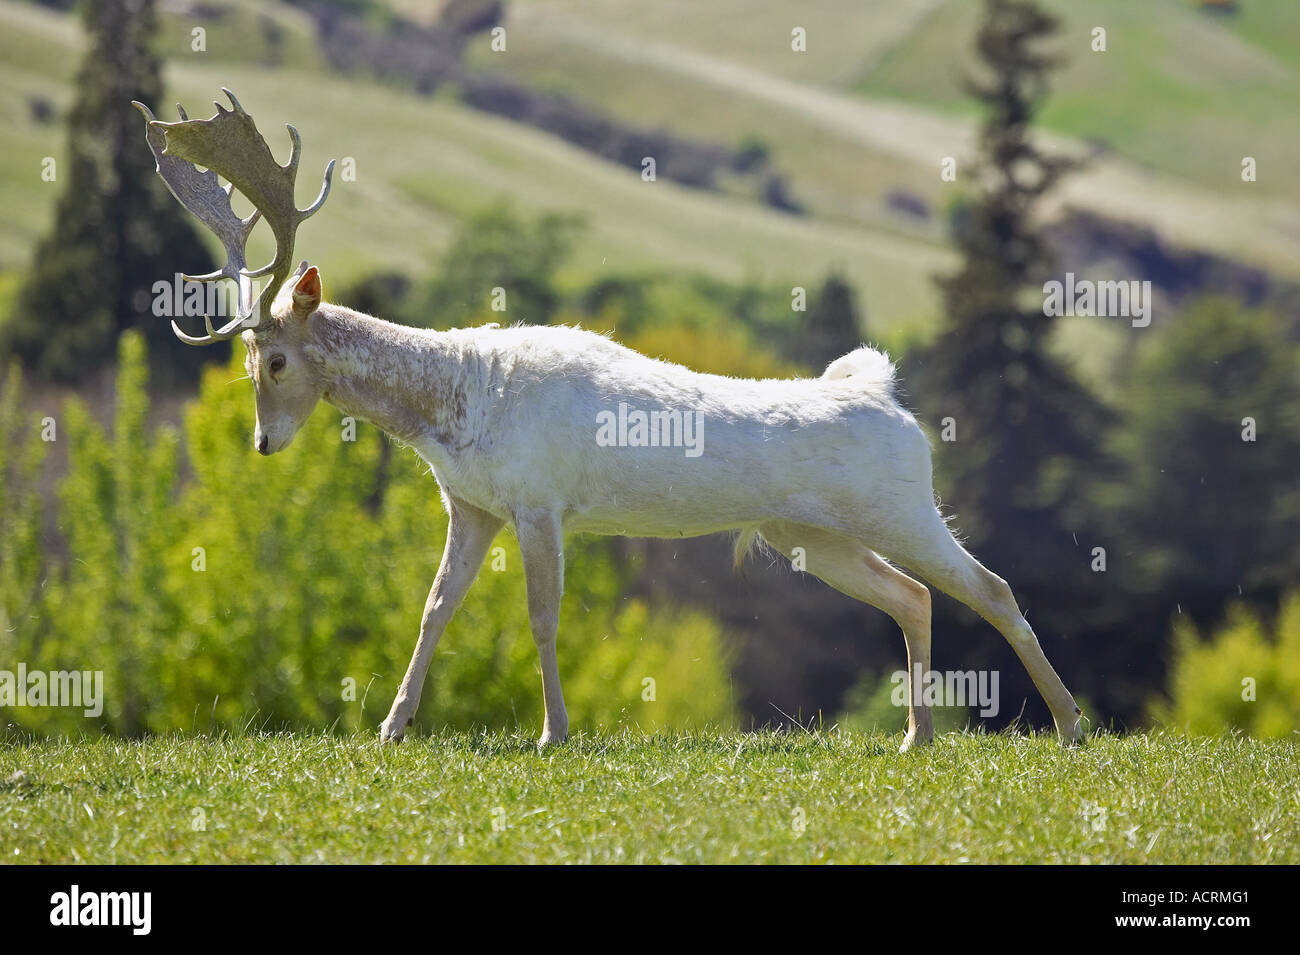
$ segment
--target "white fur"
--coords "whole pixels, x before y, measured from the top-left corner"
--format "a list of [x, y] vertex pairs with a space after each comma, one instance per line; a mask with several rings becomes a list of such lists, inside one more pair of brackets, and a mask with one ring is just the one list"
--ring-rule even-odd
[[[894, 366], [882, 352], [863, 347], [833, 362], [819, 379], [757, 381], [710, 375], [643, 356], [598, 334], [568, 327], [485, 327], [439, 332], [411, 329], [312, 301], [298, 320], [290, 312], [269, 335], [249, 336], [250, 367], [258, 384], [258, 435], [270, 435], [272, 452], [286, 446], [318, 396], [410, 443], [433, 469], [451, 518], [443, 564], [429, 596], [414, 658], [381, 733], [384, 740], [399, 740], [413, 717], [433, 649], [481, 564], [496, 530], [509, 521], [517, 527], [525, 567], [534, 635], [540, 654], [546, 712], [542, 743], [563, 740], [568, 728], [556, 660], [556, 631], [563, 576], [563, 536], [569, 532], [682, 538], [721, 531], [740, 531], [740, 552], [758, 536], [787, 555], [802, 551], [809, 570], [834, 586], [891, 614], [903, 629], [911, 667], [929, 667], [930, 619], [928, 590], [881, 558], [900, 563], [979, 611], [1007, 637], [1033, 675], [1067, 743], [1080, 738], [1078, 709], [1043, 654], [1004, 581], [984, 568], [955, 541], [934, 505], [929, 444], [914, 418], [893, 399]], [[633, 409], [698, 414], [703, 423], [701, 453], [692, 458], [681, 447], [603, 446], [597, 441], [598, 421], [621, 404]], [[925, 702], [909, 699], [909, 732], [902, 748], [928, 741], [934, 730]], [[259, 369], [274, 351], [297, 348], [304, 367], [296, 377], [287, 368], [272, 385]]]

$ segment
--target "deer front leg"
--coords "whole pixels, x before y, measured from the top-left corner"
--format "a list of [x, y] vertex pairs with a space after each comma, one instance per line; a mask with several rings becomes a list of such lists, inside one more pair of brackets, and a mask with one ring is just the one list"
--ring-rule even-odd
[[419, 636], [411, 662], [388, 715], [381, 727], [381, 742], [396, 742], [402, 739], [416, 712], [429, 665], [440, 638], [477, 574], [496, 534], [504, 522], [499, 518], [456, 499], [449, 499], [449, 523], [443, 558], [425, 605]]
[[567, 737], [568, 721], [562, 694], [556, 653], [559, 610], [563, 587], [564, 560], [561, 524], [558, 515], [542, 510], [516, 514], [515, 520], [525, 573], [531, 628], [538, 652], [543, 684], [544, 724], [539, 743], [541, 747], [561, 742]]

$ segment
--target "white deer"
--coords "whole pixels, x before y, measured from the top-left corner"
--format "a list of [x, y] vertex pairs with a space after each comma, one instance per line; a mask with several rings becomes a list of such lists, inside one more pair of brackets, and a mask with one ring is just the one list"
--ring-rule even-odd
[[[441, 332], [400, 326], [323, 301], [320, 272], [304, 263], [290, 276], [294, 231], [328, 195], [331, 162], [321, 195], [306, 212], [294, 206], [293, 188], [300, 147], [295, 129], [290, 164], [280, 166], [232, 94], [232, 107], [207, 120], [161, 123], [141, 106], [160, 173], [178, 199], [221, 237], [228, 251], [227, 267], [200, 280], [236, 279], [241, 283], [240, 312], [228, 325], [197, 338], [175, 331], [186, 342], [200, 345], [241, 336], [256, 397], [255, 449], [266, 455], [285, 449], [321, 399], [411, 445], [433, 470], [449, 517], [444, 554], [426, 603], [414, 655], [380, 733], [384, 741], [399, 741], [412, 722], [435, 648], [503, 524], [514, 524], [523, 560], [531, 628], [539, 656], [545, 712], [541, 746], [564, 740], [569, 728], [556, 658], [566, 533], [671, 537], [738, 531], [737, 561], [758, 538], [787, 556], [801, 547], [809, 571], [839, 590], [888, 613], [903, 630], [910, 674], [931, 669], [931, 608], [928, 588], [893, 565], [900, 564], [978, 612], [1008, 639], [1045, 699], [1064, 743], [1082, 742], [1079, 708], [1048, 661], [1005, 581], [981, 565], [955, 540], [935, 505], [929, 443], [917, 422], [893, 397], [894, 368], [884, 353], [864, 347], [838, 359], [817, 379], [757, 381], [704, 374], [638, 354], [598, 334], [568, 327], [484, 327]], [[674, 425], [690, 415], [703, 441], [692, 455], [666, 442], [596, 440], [602, 422], [629, 409], [645, 414], [657, 412], [671, 439]], [[262, 270], [245, 270], [243, 243], [260, 212], [278, 240], [275, 260]], [[931, 710], [909, 681], [908, 727], [901, 752], [932, 740]], [[259, 210], [243, 221], [230, 210], [231, 185]], [[270, 272], [273, 280], [252, 303], [248, 279]]]

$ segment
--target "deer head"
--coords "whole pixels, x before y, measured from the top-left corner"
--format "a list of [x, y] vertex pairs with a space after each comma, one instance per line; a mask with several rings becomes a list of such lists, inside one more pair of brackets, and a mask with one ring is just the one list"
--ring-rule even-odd
[[[328, 163], [319, 197], [306, 210], [296, 208], [294, 190], [302, 140], [293, 125], [286, 126], [293, 146], [288, 164], [278, 164], [250, 116], [227, 88], [231, 110], [216, 103], [217, 114], [208, 120], [191, 120], [178, 104], [179, 122], [160, 122], [146, 105], [133, 102], [146, 119], [146, 140], [155, 157], [158, 173], [177, 200], [220, 239], [228, 257], [223, 267], [206, 275], [184, 277], [187, 281], [208, 282], [231, 280], [239, 287], [235, 318], [217, 329], [205, 315], [206, 336], [188, 336], [173, 320], [172, 327], [179, 340], [192, 345], [208, 345], [241, 335], [248, 349], [247, 367], [256, 391], [257, 421], [254, 443], [260, 453], [268, 454], [286, 447], [324, 390], [305, 355], [307, 321], [320, 305], [322, 288], [318, 271], [304, 262], [290, 275], [296, 228], [320, 208], [329, 194], [335, 161]], [[248, 237], [260, 217], [271, 227], [277, 249], [271, 263], [254, 270], [247, 269], [246, 248]], [[252, 215], [242, 219], [232, 210], [231, 195], [236, 188], [255, 206]], [[270, 280], [254, 297], [252, 279], [270, 274]], [[288, 278], [293, 280], [292, 292], [286, 287]], [[222, 187], [218, 175], [228, 180]]]

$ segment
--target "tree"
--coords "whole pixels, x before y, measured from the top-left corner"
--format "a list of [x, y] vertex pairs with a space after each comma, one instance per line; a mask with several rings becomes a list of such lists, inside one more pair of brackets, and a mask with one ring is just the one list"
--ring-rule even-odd
[[562, 296], [556, 284], [556, 273], [572, 249], [574, 234], [579, 224], [573, 216], [545, 212], [532, 221], [522, 218], [510, 205], [502, 203], [486, 209], [471, 218], [461, 227], [444, 260], [439, 278], [434, 284], [423, 316], [425, 324], [445, 328], [489, 320], [505, 323], [548, 324], [559, 307]]
[[840, 274], [830, 274], [824, 281], [821, 288], [800, 322], [800, 337], [794, 350], [796, 357], [818, 372], [832, 361], [861, 345], [863, 338], [854, 289]]
[[1153, 698], [1150, 709], [1157, 722], [1168, 724], [1194, 735], [1217, 735], [1234, 728], [1259, 738], [1292, 738], [1300, 721], [1300, 591], [1285, 595], [1279, 612], [1273, 615], [1272, 624], [1243, 603], [1230, 604], [1225, 622], [1207, 641], [1184, 616], [1175, 627], [1168, 699]]
[[[1081, 629], [1080, 607], [1086, 608], [1100, 577], [1088, 564], [1094, 536], [1083, 532], [1084, 487], [1099, 467], [1098, 441], [1109, 419], [1103, 408], [1049, 349], [1052, 323], [1042, 312], [1041, 285], [1049, 273], [1050, 257], [1033, 221], [1034, 204], [1071, 168], [1071, 161], [1042, 154], [1030, 138], [1030, 123], [1042, 103], [1054, 59], [1037, 48], [1057, 22], [1029, 0], [988, 0], [975, 44], [987, 77], [967, 80], [967, 88], [987, 111], [979, 135], [980, 157], [974, 168], [977, 192], [955, 217], [953, 232], [963, 265], [955, 274], [939, 279], [947, 320], [934, 344], [920, 352], [908, 374], [920, 397], [922, 415], [943, 440], [935, 442], [939, 488], [958, 516], [958, 525], [974, 554], [1009, 581], [1052, 657], [1068, 672], [1071, 653], [1055, 647], [1053, 637]], [[977, 640], [992, 651], [991, 636], [983, 628]], [[1006, 648], [998, 646], [997, 656], [1010, 659]]]
[[1195, 305], [1142, 341], [1129, 376], [1119, 392], [1126, 418], [1113, 437], [1113, 448], [1124, 469], [1101, 490], [1100, 510], [1113, 515], [1130, 570], [1124, 580], [1136, 599], [1154, 602], [1155, 618], [1163, 623], [1180, 611], [1204, 626], [1216, 620], [1226, 602], [1240, 597], [1270, 606], [1300, 577], [1300, 550], [1294, 529], [1300, 524], [1300, 486], [1294, 476], [1300, 456], [1300, 351], [1285, 320], [1272, 310], [1251, 310], [1227, 299], [1209, 299]]
[[40, 243], [13, 314], [0, 330], [0, 350], [13, 354], [37, 377], [62, 381], [80, 380], [113, 358], [118, 335], [129, 326], [143, 329], [160, 378], [187, 375], [203, 360], [227, 355], [226, 345], [204, 350], [186, 347], [175, 339], [165, 318], [152, 314], [153, 284], [183, 269], [197, 274], [212, 260], [185, 214], [154, 173], [154, 161], [145, 140], [143, 119], [131, 106], [132, 99], [155, 105], [163, 100], [159, 58], [148, 46], [155, 29], [154, 0], [96, 0], [83, 6], [90, 45], [75, 81], [79, 94], [69, 118], [68, 150], [57, 171], [66, 184], [58, 204], [53, 232]]

